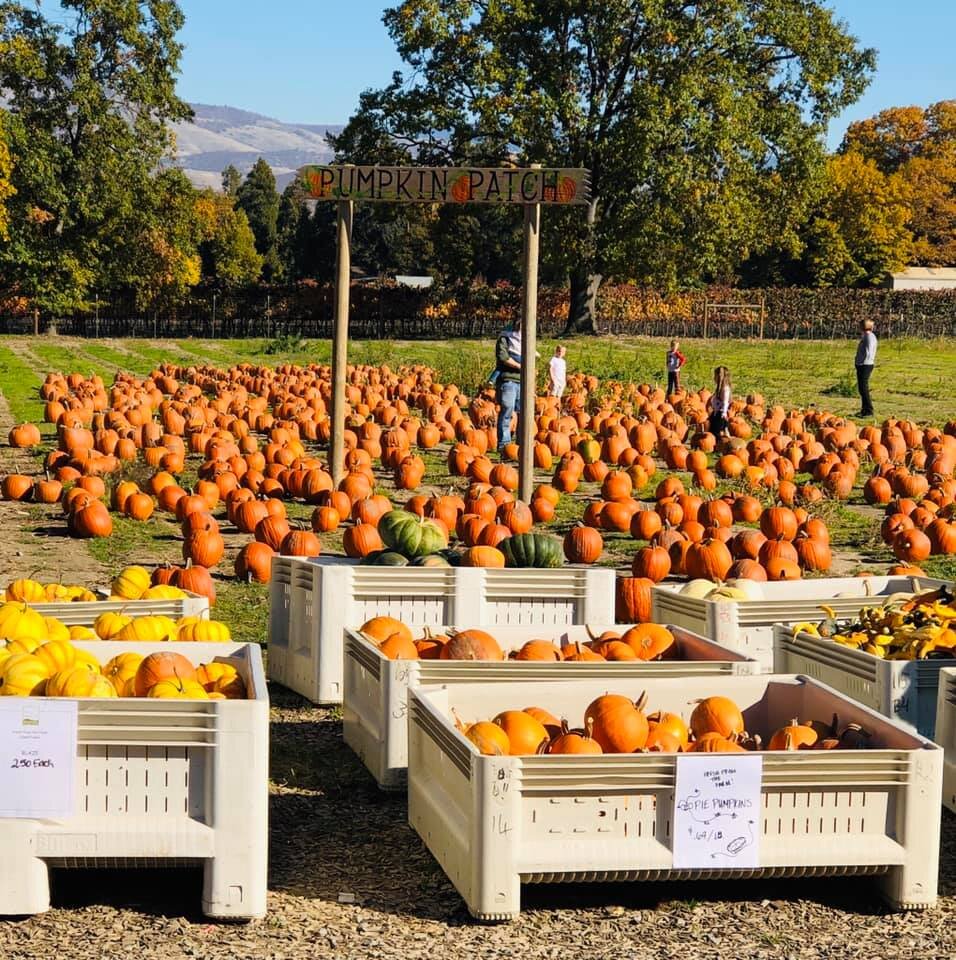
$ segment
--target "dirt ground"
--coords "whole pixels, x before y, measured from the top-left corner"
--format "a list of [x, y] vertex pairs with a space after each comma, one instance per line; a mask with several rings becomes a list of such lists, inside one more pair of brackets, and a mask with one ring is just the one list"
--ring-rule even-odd
[[[56, 507], [34, 507], [28, 504], [0, 500], [0, 585], [41, 570], [43, 582], [54, 579], [61, 582], [85, 585], [106, 583], [108, 579], [106, 572], [90, 554], [85, 543], [67, 536], [64, 523], [51, 521], [50, 517], [55, 514]], [[30, 452], [11, 448], [4, 440], [14, 423], [6, 399], [0, 394], [0, 446], [0, 475], [20, 472], [32, 476], [36, 471], [36, 460]]]
[[[406, 822], [405, 797], [381, 793], [343, 740], [337, 712], [316, 708], [279, 688], [272, 689], [272, 780], [268, 918], [248, 924], [213, 924], [200, 916], [201, 871], [53, 871], [54, 910], [32, 918], [0, 920], [0, 954], [5, 960], [151, 958], [170, 960], [183, 957], [294, 960], [322, 955], [336, 958], [517, 957], [527, 960], [582, 957], [646, 960], [686, 960], [715, 957], [788, 958], [939, 958], [956, 956], [956, 818], [943, 811], [940, 902], [933, 911], [893, 915], [883, 908], [867, 878], [525, 886], [520, 919], [502, 926], [479, 925], [470, 919], [457, 893]], [[356, 904], [339, 903], [341, 894], [353, 894]]]

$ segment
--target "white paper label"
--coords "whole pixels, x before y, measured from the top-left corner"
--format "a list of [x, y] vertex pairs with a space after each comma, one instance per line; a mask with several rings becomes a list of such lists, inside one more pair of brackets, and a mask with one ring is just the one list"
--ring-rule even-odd
[[77, 704], [75, 700], [47, 700], [35, 698], [9, 697], [0, 699], [0, 818], [62, 819], [75, 815], [75, 766], [77, 750]]
[[678, 756], [673, 823], [673, 866], [677, 869], [749, 869], [759, 867], [759, 834], [761, 818], [762, 757], [758, 754], [692, 754]]

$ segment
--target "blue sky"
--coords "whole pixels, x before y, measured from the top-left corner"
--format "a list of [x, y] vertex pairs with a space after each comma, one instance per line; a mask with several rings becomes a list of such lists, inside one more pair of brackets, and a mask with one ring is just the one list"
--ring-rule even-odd
[[[211, 0], [180, 0], [188, 21], [182, 38], [186, 47], [179, 93], [189, 100], [248, 109], [287, 121], [318, 123], [345, 122], [356, 107], [361, 90], [385, 84], [400, 63], [381, 21], [385, 0]], [[892, 105], [921, 104], [956, 97], [956, 0], [921, 0], [901, 5], [898, 0], [831, 0], [831, 5], [864, 45], [879, 49], [879, 68], [865, 97], [833, 126], [830, 141], [838, 144], [847, 123]]]

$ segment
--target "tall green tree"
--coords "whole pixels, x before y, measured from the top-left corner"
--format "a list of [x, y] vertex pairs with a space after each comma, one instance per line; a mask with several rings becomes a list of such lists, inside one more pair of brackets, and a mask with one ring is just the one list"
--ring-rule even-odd
[[221, 179], [223, 192], [230, 197], [235, 197], [242, 182], [242, 178], [240, 172], [233, 164], [230, 164], [223, 170]]
[[175, 37], [185, 18], [174, 0], [61, 0], [59, 18], [47, 17], [39, 4], [0, 1], [0, 82], [8, 112], [6, 125], [13, 162], [10, 241], [0, 246], [0, 287], [26, 295], [39, 310], [60, 312], [82, 305], [93, 282], [110, 284], [126, 281], [123, 251], [131, 226], [152, 215], [153, 205], [142, 201], [151, 188], [153, 172], [172, 149], [169, 122], [190, 118], [190, 109], [174, 92], [182, 47]]
[[334, 203], [317, 203], [311, 213], [299, 185], [294, 180], [285, 189], [281, 197], [278, 222], [277, 252], [280, 265], [279, 279], [289, 283], [307, 279], [326, 283], [334, 277], [336, 250], [336, 224]]
[[587, 211], [547, 212], [546, 252], [553, 266], [571, 277], [573, 326], [592, 328], [597, 287], [606, 274], [671, 285], [706, 281], [761, 249], [771, 235], [792, 234], [806, 209], [799, 185], [810, 180], [823, 161], [822, 136], [829, 120], [862, 94], [875, 61], [873, 51], [862, 50], [822, 0], [727, 0], [692, 4], [677, 0], [406, 0], [386, 11], [384, 21], [408, 69], [384, 89], [363, 93], [358, 112], [335, 142], [340, 158], [372, 163], [384, 142], [405, 160], [421, 163], [500, 163], [515, 153], [520, 163], [587, 167], [592, 171], [593, 199]]
[[115, 266], [114, 275], [126, 279], [126, 285], [134, 291], [138, 308], [155, 312], [175, 307], [200, 280], [201, 262], [198, 247], [202, 234], [202, 225], [196, 209], [196, 191], [179, 169], [167, 169], [156, 174], [140, 203], [148, 205], [147, 215], [137, 217], [131, 224], [120, 262]]
[[263, 259], [263, 278], [269, 282], [276, 275], [279, 266], [276, 248], [279, 201], [274, 174], [266, 161], [260, 157], [236, 192], [236, 207], [244, 212], [255, 237], [255, 248]]

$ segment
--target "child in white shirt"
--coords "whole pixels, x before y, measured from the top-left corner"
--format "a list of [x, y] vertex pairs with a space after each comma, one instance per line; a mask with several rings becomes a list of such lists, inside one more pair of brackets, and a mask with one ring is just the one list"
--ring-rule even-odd
[[549, 365], [549, 374], [547, 392], [549, 396], [561, 398], [566, 387], [566, 348], [561, 345], [557, 345]]

